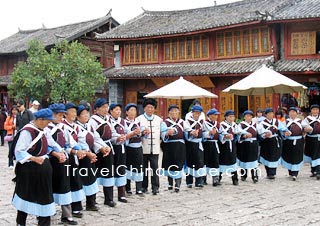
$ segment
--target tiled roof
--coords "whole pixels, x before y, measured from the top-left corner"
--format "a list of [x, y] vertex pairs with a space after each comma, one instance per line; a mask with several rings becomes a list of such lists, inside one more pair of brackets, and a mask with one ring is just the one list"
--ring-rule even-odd
[[107, 78], [119, 79], [128, 78], [164, 77], [187, 76], [215, 75], [232, 74], [237, 74], [250, 73], [254, 71], [258, 68], [263, 64], [272, 64], [274, 60], [273, 56], [265, 56], [267, 57], [251, 58], [246, 58], [231, 60], [201, 61], [203, 62], [176, 63], [168, 64], [144, 65], [136, 65], [124, 66], [117, 68], [111, 68], [103, 71]]
[[273, 16], [272, 20], [296, 19], [305, 18], [313, 18], [320, 17], [320, 0], [293, 0], [291, 5], [287, 7], [281, 9], [275, 14]]
[[[244, 0], [242, 1], [209, 7], [186, 10], [174, 11], [147, 11], [112, 30], [96, 36], [99, 39], [114, 39], [137, 38], [157, 36], [173, 34], [179, 34], [189, 32], [205, 30], [220, 27], [254, 21], [258, 22], [265, 16], [261, 15], [267, 11], [271, 16], [281, 9], [291, 4], [293, 0]], [[262, 14], [256, 13], [258, 12], [262, 12]]]
[[310, 60], [304, 59], [306, 60], [280, 60], [274, 64], [277, 71], [282, 72], [301, 72], [310, 71], [319, 72], [320, 70], [320, 59], [308, 59]]
[[77, 23], [48, 29], [44, 28], [33, 30], [21, 31], [7, 38], [0, 41], [0, 54], [15, 53], [26, 51], [28, 47], [28, 43], [32, 40], [40, 40], [44, 46], [48, 46], [53, 45], [59, 41], [63, 39], [70, 41], [75, 39], [81, 36], [86, 33], [94, 30], [110, 21], [117, 26], [120, 23], [116, 22], [109, 14], [101, 18], [84, 22]]

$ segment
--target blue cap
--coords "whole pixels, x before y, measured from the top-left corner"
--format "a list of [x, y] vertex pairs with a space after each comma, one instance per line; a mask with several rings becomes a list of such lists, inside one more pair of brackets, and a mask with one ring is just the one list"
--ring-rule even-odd
[[245, 110], [247, 111], [244, 111], [243, 116], [247, 115], [248, 114], [252, 115], [253, 116], [254, 115], [253, 111], [249, 110]]
[[100, 108], [101, 107], [106, 104], [108, 104], [107, 100], [104, 98], [99, 98], [95, 101], [94, 105], [94, 109]]
[[128, 111], [131, 107], [135, 107], [137, 110], [137, 105], [134, 103], [130, 103], [125, 106], [125, 110]]
[[272, 108], [266, 108], [265, 110], [265, 114], [267, 114], [271, 112], [274, 112]]
[[203, 110], [203, 108], [201, 106], [197, 105], [196, 105], [192, 107], [191, 111], [194, 112], [202, 112]]
[[235, 112], [232, 110], [227, 110], [224, 115], [224, 117], [226, 117], [230, 115], [235, 115]]
[[83, 105], [79, 105], [77, 109], [77, 116], [79, 116], [83, 110], [91, 111], [89, 110], [91, 109], [87, 106]]
[[75, 108], [77, 111], [77, 107], [74, 103], [70, 102], [65, 105], [65, 110], [72, 109], [70, 108]]
[[213, 108], [209, 110], [206, 115], [208, 116], [211, 115], [217, 115], [221, 113], [219, 112], [218, 111], [218, 110], [214, 108]]
[[310, 110], [312, 110], [314, 108], [318, 108], [319, 110], [320, 106], [318, 104], [314, 104], [310, 106]]
[[51, 104], [49, 107], [49, 109], [53, 111], [55, 113], [66, 113], [65, 105], [61, 103], [56, 103], [58, 104]]
[[43, 108], [45, 109], [40, 109], [40, 110], [34, 113], [34, 115], [35, 119], [39, 119], [39, 118], [47, 120], [55, 120], [55, 118], [53, 118], [53, 112], [52, 110], [48, 108]]
[[113, 103], [114, 104], [110, 104], [109, 107], [109, 112], [117, 107], [123, 108], [122, 107], [122, 105]]
[[171, 105], [169, 105], [168, 110], [168, 112], [172, 110], [170, 109], [179, 109], [179, 107], [177, 105], [173, 104]]
[[292, 110], [296, 112], [298, 112], [298, 108], [296, 107], [290, 107], [288, 110], [288, 112], [292, 111]]

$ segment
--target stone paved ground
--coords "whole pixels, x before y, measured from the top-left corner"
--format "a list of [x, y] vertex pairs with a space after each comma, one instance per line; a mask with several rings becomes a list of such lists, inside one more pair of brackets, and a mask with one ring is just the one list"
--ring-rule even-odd
[[[257, 184], [253, 184], [250, 180], [243, 182], [237, 187], [233, 186], [230, 178], [224, 178], [220, 187], [205, 186], [203, 189], [188, 189], [184, 186], [179, 194], [171, 192], [166, 189], [166, 182], [165, 178], [161, 178], [162, 185], [159, 195], [155, 196], [148, 194], [142, 198], [135, 196], [128, 197], [129, 203], [125, 204], [117, 203], [116, 208], [110, 208], [103, 205], [103, 194], [100, 192], [97, 197], [98, 205], [100, 208], [99, 212], [88, 212], [84, 211], [84, 215], [83, 219], [79, 220], [79, 225], [146, 225], [150, 226], [165, 225], [242, 225], [247, 226], [266, 225], [320, 225], [320, 182], [314, 179], [309, 177], [309, 166], [304, 165], [302, 170], [296, 182], [290, 181], [286, 171], [280, 167], [278, 171], [278, 175], [275, 181], [270, 181], [265, 178], [265, 172], [262, 170], [262, 176]], [[14, 187], [14, 185], [11, 181], [13, 175], [13, 171], [7, 167], [7, 147], [0, 147], [0, 185], [1, 189], [0, 196], [0, 226], [15, 225], [15, 219], [16, 211], [10, 203]], [[57, 206], [57, 215], [52, 218], [52, 225], [59, 225], [60, 210]], [[36, 225], [35, 217], [29, 215], [28, 220], [28, 225]]]

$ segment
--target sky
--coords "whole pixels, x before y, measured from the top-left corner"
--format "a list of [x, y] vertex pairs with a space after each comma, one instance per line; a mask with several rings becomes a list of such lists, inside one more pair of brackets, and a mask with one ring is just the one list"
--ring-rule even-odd
[[219, 5], [237, 1], [235, 0], [151, 0], [5, 0], [1, 2], [0, 25], [1, 30], [0, 35], [0, 40], [10, 36], [18, 32], [18, 29], [25, 30], [36, 29], [40, 28], [44, 25], [46, 28], [50, 28], [99, 18], [105, 16], [111, 8], [112, 10], [111, 16], [121, 24], [137, 16], [143, 12], [142, 8], [152, 11], [177, 10], [196, 8], [202, 7], [213, 6], [215, 1], [217, 5]]

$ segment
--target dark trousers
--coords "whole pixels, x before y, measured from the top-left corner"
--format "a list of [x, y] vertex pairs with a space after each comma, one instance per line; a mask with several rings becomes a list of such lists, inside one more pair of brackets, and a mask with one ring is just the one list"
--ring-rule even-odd
[[[234, 172], [229, 172], [230, 175], [231, 173], [231, 177], [232, 181], [238, 181], [238, 176], [237, 171], [232, 171]], [[221, 181], [222, 177], [222, 173], [220, 171], [219, 177], [219, 181]]]
[[[252, 179], [257, 178], [258, 178], [257, 171], [256, 167], [255, 169], [251, 169], [251, 175]], [[241, 174], [242, 176], [240, 177], [244, 178], [247, 178], [248, 174], [248, 169], [241, 169]]]
[[14, 164], [13, 160], [14, 158], [14, 154], [12, 148], [11, 148], [13, 141], [9, 141], [11, 142], [8, 142], [8, 148], [9, 146], [8, 155], [8, 166], [13, 166]]
[[121, 186], [119, 187], [118, 188], [118, 198], [125, 197], [125, 186]]
[[[159, 179], [159, 175], [157, 175], [158, 165], [158, 161], [159, 155], [157, 154], [144, 154], [143, 157], [143, 164], [144, 176], [142, 186], [146, 191], [148, 188], [148, 182], [149, 184], [148, 177], [151, 172], [151, 179], [152, 191], [160, 189], [159, 188], [160, 184]], [[151, 170], [147, 170], [149, 166], [149, 161]]]
[[[27, 215], [29, 214], [26, 213], [21, 211], [17, 211], [17, 216], [16, 221], [18, 225], [22, 225], [25, 226], [26, 224]], [[37, 217], [38, 221], [38, 225], [41, 226], [50, 226], [50, 216], [48, 217]]]
[[106, 204], [112, 201], [113, 201], [113, 186], [109, 187], [103, 187], [103, 190], [105, 199], [104, 203]]
[[[142, 181], [138, 181], [140, 182], [136, 182], [136, 192], [141, 191], [142, 185]], [[127, 178], [126, 191], [128, 191], [126, 192], [131, 191], [131, 180], [128, 180]]]
[[[193, 183], [193, 176], [191, 175], [187, 175], [186, 177], [186, 181], [187, 185], [192, 185]], [[196, 177], [195, 180], [195, 184], [196, 186], [204, 184], [203, 183], [203, 177]]]
[[96, 194], [92, 194], [94, 195], [86, 196], [86, 205], [87, 209], [89, 207], [94, 207], [96, 203]]
[[175, 181], [175, 188], [180, 188], [182, 179], [181, 178], [177, 179], [174, 179], [170, 177], [168, 177], [168, 181], [169, 187], [172, 187], [173, 189], [173, 181]]
[[288, 170], [290, 176], [296, 176], [297, 178], [299, 171], [294, 171]]
[[265, 166], [266, 172], [268, 177], [269, 176], [275, 176], [276, 174], [277, 168], [272, 168]]
[[5, 130], [0, 130], [1, 142], [1, 146], [4, 146], [4, 138], [6, 135], [7, 131]]
[[81, 201], [77, 202], [72, 202], [71, 204], [72, 210], [73, 212], [78, 211], [79, 211], [83, 210]]

